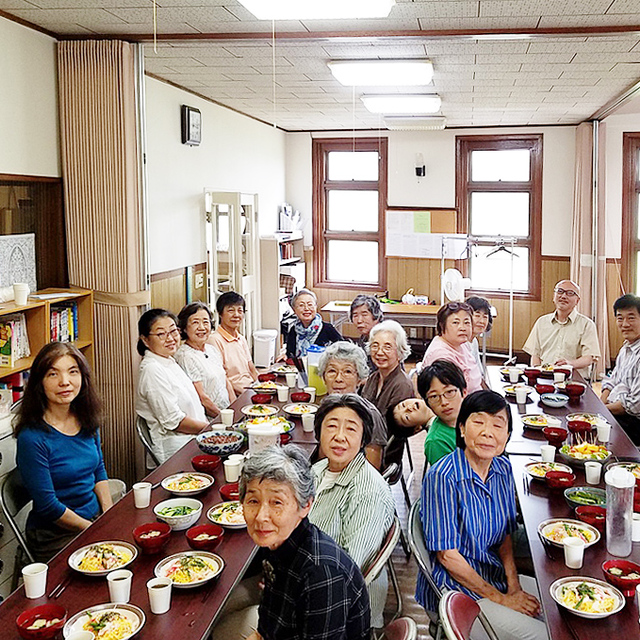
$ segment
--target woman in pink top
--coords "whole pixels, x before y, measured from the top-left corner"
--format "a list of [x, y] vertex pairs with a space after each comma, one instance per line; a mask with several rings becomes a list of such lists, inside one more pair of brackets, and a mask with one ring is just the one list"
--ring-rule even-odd
[[420, 368], [431, 364], [439, 358], [453, 362], [463, 371], [467, 386], [467, 391], [471, 393], [482, 388], [482, 373], [474, 356], [469, 342], [472, 336], [473, 310], [469, 305], [463, 302], [450, 302], [440, 308], [437, 315], [437, 335], [431, 342], [422, 361]]

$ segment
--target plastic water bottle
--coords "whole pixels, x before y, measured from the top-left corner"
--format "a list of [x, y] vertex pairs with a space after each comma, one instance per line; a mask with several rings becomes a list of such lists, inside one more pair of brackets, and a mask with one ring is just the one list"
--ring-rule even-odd
[[605, 473], [606, 493], [606, 541], [607, 551], [612, 555], [619, 557], [626, 557], [630, 555], [632, 548], [632, 524], [633, 500], [635, 481], [633, 474], [620, 467], [616, 467]]

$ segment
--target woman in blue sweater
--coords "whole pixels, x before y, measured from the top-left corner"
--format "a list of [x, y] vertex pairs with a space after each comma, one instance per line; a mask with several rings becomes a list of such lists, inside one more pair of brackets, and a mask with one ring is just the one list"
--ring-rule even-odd
[[37, 560], [45, 562], [60, 550], [112, 504], [98, 433], [100, 405], [87, 361], [81, 352], [71, 344], [58, 342], [45, 345], [35, 358], [14, 428], [14, 434], [17, 439], [17, 464], [24, 482], [33, 500], [33, 508], [28, 517], [26, 534], [29, 545]]

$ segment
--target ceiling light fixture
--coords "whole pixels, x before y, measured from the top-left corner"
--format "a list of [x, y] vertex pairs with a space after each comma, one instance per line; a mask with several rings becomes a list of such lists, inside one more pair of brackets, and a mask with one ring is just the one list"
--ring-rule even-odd
[[431, 84], [434, 72], [432, 62], [424, 59], [416, 60], [341, 60], [328, 62], [328, 66], [334, 76], [342, 85], [349, 86], [418, 86]]
[[414, 130], [444, 130], [446, 122], [443, 116], [389, 116], [384, 118], [384, 124], [388, 130], [404, 130], [409, 131]]
[[436, 94], [411, 94], [407, 95], [389, 94], [387, 95], [363, 95], [361, 98], [366, 108], [373, 113], [391, 114], [398, 115], [404, 114], [409, 115], [417, 115], [437, 113], [440, 109], [441, 105], [441, 98]]
[[261, 0], [239, 0], [239, 2], [259, 20], [294, 20], [317, 19], [336, 19], [379, 18], [387, 17], [391, 9], [395, 4], [395, 0]]

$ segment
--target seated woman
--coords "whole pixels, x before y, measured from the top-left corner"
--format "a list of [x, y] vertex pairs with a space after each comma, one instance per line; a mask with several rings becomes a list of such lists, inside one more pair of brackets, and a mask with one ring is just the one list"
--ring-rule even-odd
[[367, 590], [358, 566], [334, 540], [311, 523], [307, 517], [315, 494], [313, 476], [305, 454], [292, 444], [284, 447], [270, 447], [253, 454], [244, 463], [239, 488], [248, 533], [258, 546], [264, 572], [264, 587], [259, 607], [249, 607], [228, 615], [214, 629], [212, 638], [223, 640], [289, 640], [293, 638], [313, 638], [319, 640], [370, 640], [370, 611]]
[[[533, 593], [537, 591], [534, 579], [518, 576], [514, 561], [511, 534], [516, 530], [516, 503], [514, 482], [509, 461], [502, 455], [512, 430], [512, 419], [508, 404], [500, 394], [483, 390], [471, 394], [462, 401], [457, 423], [458, 448], [431, 467], [424, 481], [421, 502], [421, 514], [426, 544], [434, 564], [433, 579], [440, 588], [463, 591], [475, 599], [501, 640], [539, 640], [547, 638], [546, 624], [534, 618], [540, 611], [539, 601]], [[420, 573], [415, 598], [429, 611], [437, 611], [437, 599]]]
[[468, 392], [476, 391], [482, 388], [482, 372], [473, 354], [469, 343], [472, 333], [473, 309], [467, 304], [463, 302], [449, 302], [441, 307], [437, 314], [437, 335], [430, 343], [420, 365], [419, 370], [439, 359], [445, 359], [453, 362], [462, 370], [466, 380]]
[[455, 450], [456, 446], [456, 425], [461, 404], [466, 394], [466, 382], [462, 371], [452, 362], [445, 360], [438, 360], [421, 371], [418, 377], [418, 391], [432, 411], [436, 416], [429, 426], [424, 445], [425, 457], [428, 464], [433, 465], [441, 458]]
[[324, 346], [343, 339], [339, 332], [329, 323], [323, 321], [317, 310], [317, 297], [312, 291], [302, 288], [291, 299], [291, 306], [297, 318], [286, 339], [286, 357], [298, 357], [306, 356], [309, 346], [313, 345]]
[[[369, 374], [366, 353], [358, 346], [348, 341], [340, 341], [331, 344], [321, 356], [318, 365], [318, 374], [324, 381], [328, 394], [354, 394]], [[376, 469], [380, 469], [382, 462], [382, 458], [387, 441], [387, 427], [384, 419], [376, 407], [369, 401], [362, 398], [370, 413], [373, 423], [373, 431], [370, 443], [365, 446], [365, 456]]]
[[485, 298], [478, 296], [471, 296], [465, 301], [473, 309], [472, 330], [472, 339], [470, 342], [472, 352], [484, 378], [487, 374], [483, 366], [480, 355], [478, 337], [491, 329], [493, 320], [492, 315], [492, 309], [490, 303]]
[[81, 352], [69, 343], [54, 342], [44, 346], [34, 360], [14, 427], [14, 434], [17, 439], [16, 462], [24, 483], [33, 499], [33, 508], [27, 517], [26, 538], [36, 561], [47, 562], [80, 532], [87, 528], [95, 518], [112, 505], [99, 437], [100, 405], [87, 361]]
[[[355, 394], [327, 396], [321, 404], [314, 420], [316, 436], [322, 453], [325, 457], [312, 466], [316, 481], [316, 498], [309, 514], [309, 520], [336, 541], [363, 570], [378, 552], [394, 518], [395, 508], [390, 488], [385, 480], [366, 460], [363, 452], [372, 435], [372, 420], [365, 401]], [[388, 586], [386, 570], [369, 587], [372, 627], [383, 627], [383, 611], [386, 600]]]
[[177, 318], [171, 313], [163, 309], [151, 309], [144, 313], [138, 321], [139, 337], [137, 350], [143, 357], [140, 367], [136, 401], [136, 413], [146, 421], [150, 432], [154, 454], [162, 463], [170, 457], [196, 434], [206, 429], [208, 425], [203, 407], [193, 384], [173, 357], [178, 349], [180, 332], [177, 327]]
[[236, 397], [232, 387], [226, 376], [220, 352], [207, 342], [211, 334], [212, 326], [212, 315], [207, 305], [198, 301], [186, 305], [180, 312], [178, 316], [178, 326], [185, 341], [178, 349], [175, 355], [175, 359], [191, 380], [207, 415], [214, 417], [219, 415], [221, 409], [227, 408]]
[[[351, 304], [349, 316], [351, 323], [354, 324], [360, 335], [356, 343], [365, 350], [368, 341], [371, 328], [383, 320], [383, 313], [379, 301], [375, 296], [360, 294], [355, 297]], [[373, 363], [369, 361], [369, 368], [374, 369]]]
[[248, 387], [257, 380], [258, 372], [252, 360], [248, 343], [246, 339], [239, 331], [243, 321], [246, 308], [246, 303], [243, 297], [235, 292], [225, 292], [217, 299], [216, 306], [220, 323], [216, 331], [211, 334], [209, 342], [215, 346], [222, 355], [223, 365], [228, 379], [236, 395], [240, 395]]

